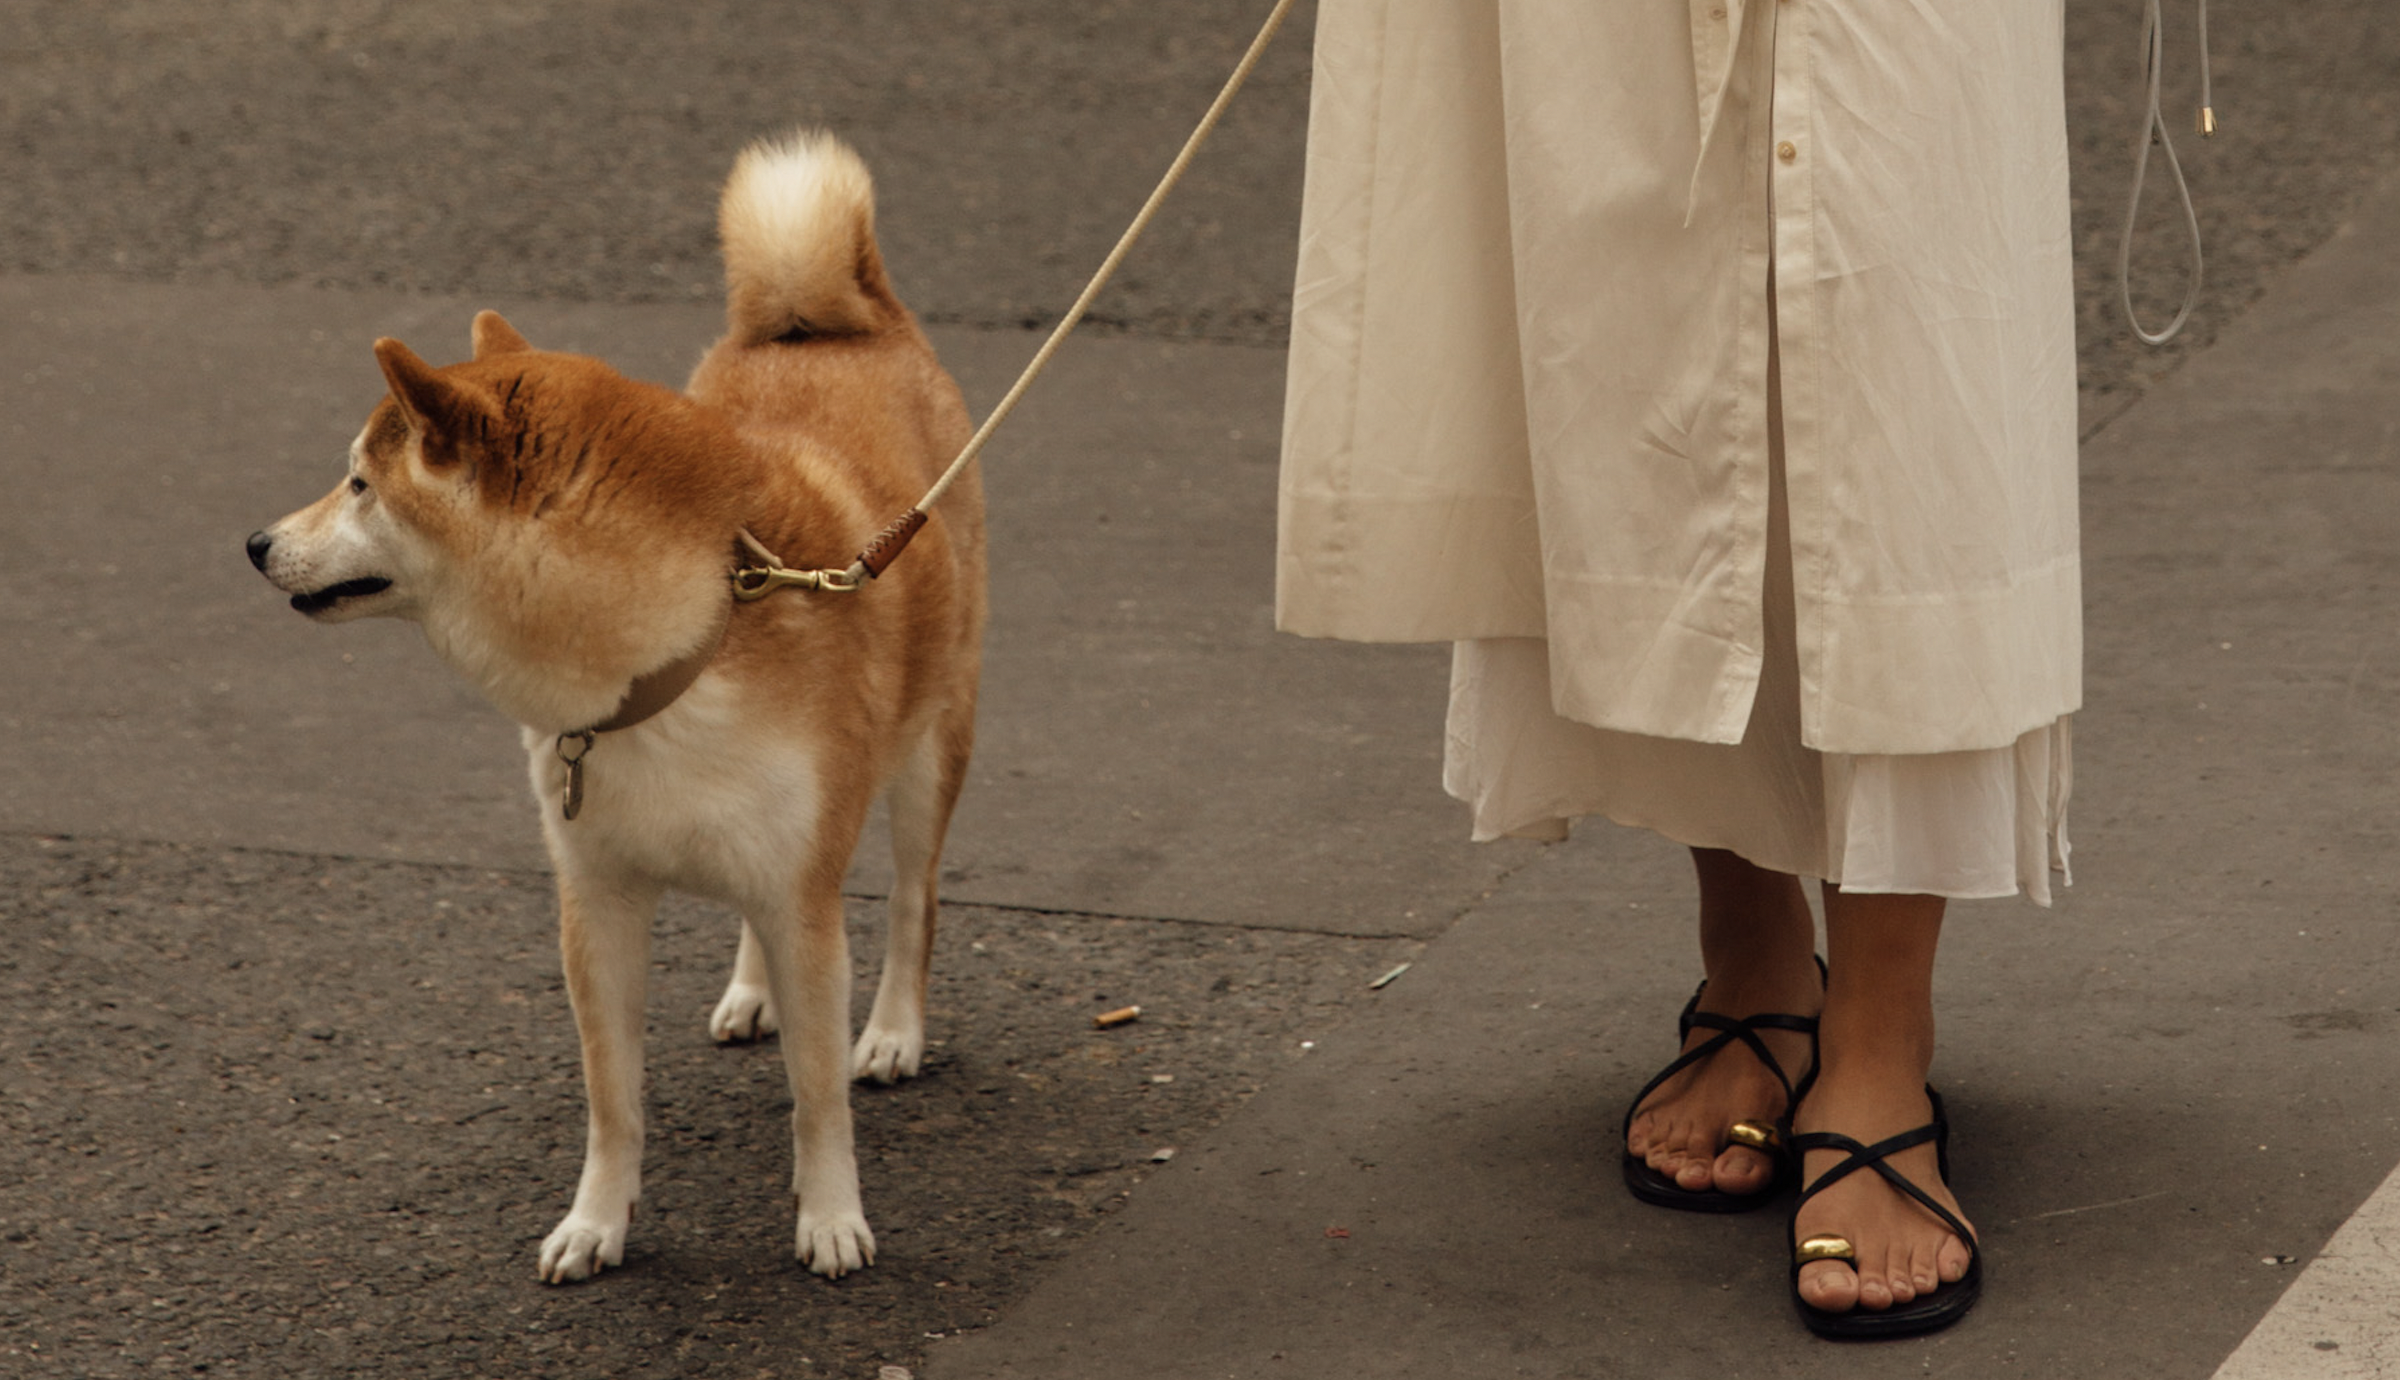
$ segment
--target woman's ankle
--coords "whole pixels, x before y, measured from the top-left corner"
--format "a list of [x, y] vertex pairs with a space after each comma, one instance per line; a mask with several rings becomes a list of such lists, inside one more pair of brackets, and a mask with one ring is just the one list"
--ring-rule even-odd
[[1720, 850], [1692, 849], [1699, 886], [1699, 938], [1705, 975], [1716, 990], [1706, 1004], [1712, 1009], [1727, 1009], [1721, 1001], [1731, 1000], [1756, 1010], [1815, 1011], [1821, 987], [1815, 963], [1816, 929], [1803, 886], [1797, 878], [1760, 868], [1731, 853]]

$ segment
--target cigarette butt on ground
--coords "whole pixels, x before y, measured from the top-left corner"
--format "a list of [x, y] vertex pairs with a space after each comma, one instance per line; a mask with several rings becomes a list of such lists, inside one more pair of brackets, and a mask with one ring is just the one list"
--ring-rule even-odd
[[1093, 1022], [1095, 1028], [1106, 1029], [1132, 1022], [1140, 1016], [1142, 1010], [1137, 1004], [1094, 1015]]
[[1374, 980], [1369, 985], [1371, 990], [1380, 990], [1391, 983], [1408, 970], [1413, 965], [1408, 962], [1403, 962]]

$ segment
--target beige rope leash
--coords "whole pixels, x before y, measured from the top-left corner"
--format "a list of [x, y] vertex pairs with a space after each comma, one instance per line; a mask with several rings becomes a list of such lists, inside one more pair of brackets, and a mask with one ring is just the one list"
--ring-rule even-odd
[[1292, 0], [1278, 0], [1239, 63], [1150, 196], [1082, 292], [1006, 394], [954, 460], [916, 505], [884, 529], [846, 570], [793, 571], [774, 564], [744, 567], [734, 573], [736, 597], [748, 602], [785, 585], [834, 592], [852, 591], [881, 574], [927, 521], [927, 515], [1014, 408], [1084, 314], [1153, 218], [1250, 74], [1291, 8]]
[[[2161, 85], [2165, 54], [2160, 0], [2146, 0], [2144, 28], [2146, 109], [2142, 132], [2137, 142], [2135, 168], [2118, 252], [2117, 269], [2119, 295], [2126, 320], [2138, 339], [2151, 346], [2162, 346], [2179, 334], [2199, 302], [2205, 268], [2201, 232], [2192, 196], [2167, 130], [2162, 111]], [[2156, 333], [2144, 328], [2133, 304], [2130, 279], [2132, 249], [2151, 152], [2154, 143], [2161, 149], [2178, 195], [2190, 252], [2185, 295], [2171, 320]], [[2201, 138], [2212, 138], [2217, 130], [2208, 35], [2208, 0], [2197, 0], [2197, 31], [2200, 60], [2200, 103], [2194, 125]]]

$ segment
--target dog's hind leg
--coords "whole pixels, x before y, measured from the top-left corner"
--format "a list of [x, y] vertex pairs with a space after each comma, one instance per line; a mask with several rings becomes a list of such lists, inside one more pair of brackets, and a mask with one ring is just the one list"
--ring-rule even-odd
[[627, 880], [578, 877], [562, 865], [560, 883], [562, 963], [580, 1040], [589, 1114], [586, 1157], [571, 1209], [540, 1247], [540, 1277], [551, 1284], [580, 1280], [621, 1262], [632, 1211], [639, 1194], [644, 1132], [642, 1094], [644, 1016], [652, 918], [661, 891], [656, 886]]
[[928, 729], [894, 778], [888, 793], [895, 881], [888, 905], [886, 956], [870, 1017], [852, 1052], [851, 1077], [888, 1085], [919, 1073], [925, 1044], [924, 1021], [933, 940], [936, 927], [940, 850], [972, 747], [972, 705], [962, 715], [951, 715]]
[[719, 1043], [756, 1040], [778, 1031], [779, 1025], [758, 936], [747, 920], [742, 923], [733, 973], [709, 1019], [709, 1035]]

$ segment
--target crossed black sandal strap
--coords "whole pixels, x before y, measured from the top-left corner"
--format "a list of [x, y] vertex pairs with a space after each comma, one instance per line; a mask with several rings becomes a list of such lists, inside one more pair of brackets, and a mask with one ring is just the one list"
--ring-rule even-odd
[[[1704, 979], [1696, 987], [1678, 1017], [1678, 1040], [1687, 1038], [1698, 1013], [1698, 1004], [1704, 995], [1708, 984]], [[1825, 959], [1817, 954], [1813, 959], [1819, 973], [1821, 988], [1829, 979], [1829, 972]], [[1777, 1016], [1777, 1022], [1807, 1021], [1807, 1033], [1814, 1034], [1816, 1027], [1815, 1018]], [[1785, 1025], [1780, 1028], [1799, 1029], [1798, 1026]]]
[[[1794, 1203], [1794, 1216], [1811, 1199], [1861, 1168], [1872, 1169], [1895, 1188], [1933, 1214], [1965, 1244], [1972, 1258], [1978, 1251], [1975, 1235], [1960, 1218], [1885, 1161], [1889, 1155], [1932, 1141], [1937, 1143], [1937, 1163], [1945, 1183], [1948, 1177], [1944, 1124], [1939, 1119], [1867, 1146], [1843, 1134], [1828, 1132], [1803, 1132], [1790, 1137], [1793, 1154], [1804, 1157], [1810, 1150], [1843, 1150], [1848, 1156], [1810, 1183], [1804, 1185]], [[1811, 1253], [1810, 1244], [1835, 1238], [1812, 1237], [1796, 1246], [1795, 1269], [1813, 1259], [1841, 1259], [1855, 1267], [1848, 1257], [1821, 1249]]]
[[[1777, 1013], [1763, 1013], [1740, 1019], [1697, 1010], [1689, 1005], [1678, 1023], [1685, 1038], [1694, 1027], [1719, 1032], [1704, 1042], [1678, 1055], [1644, 1086], [1629, 1105], [1622, 1130], [1629, 1134], [1632, 1121], [1650, 1095], [1681, 1071], [1713, 1055], [1739, 1040], [1776, 1079], [1785, 1092], [1787, 1110], [1796, 1103], [1801, 1093], [1757, 1032], [1762, 1029], [1786, 1030], [1814, 1036], [1820, 1023], [1816, 1018]], [[1802, 1084], [1813, 1081], [1813, 1065]]]

